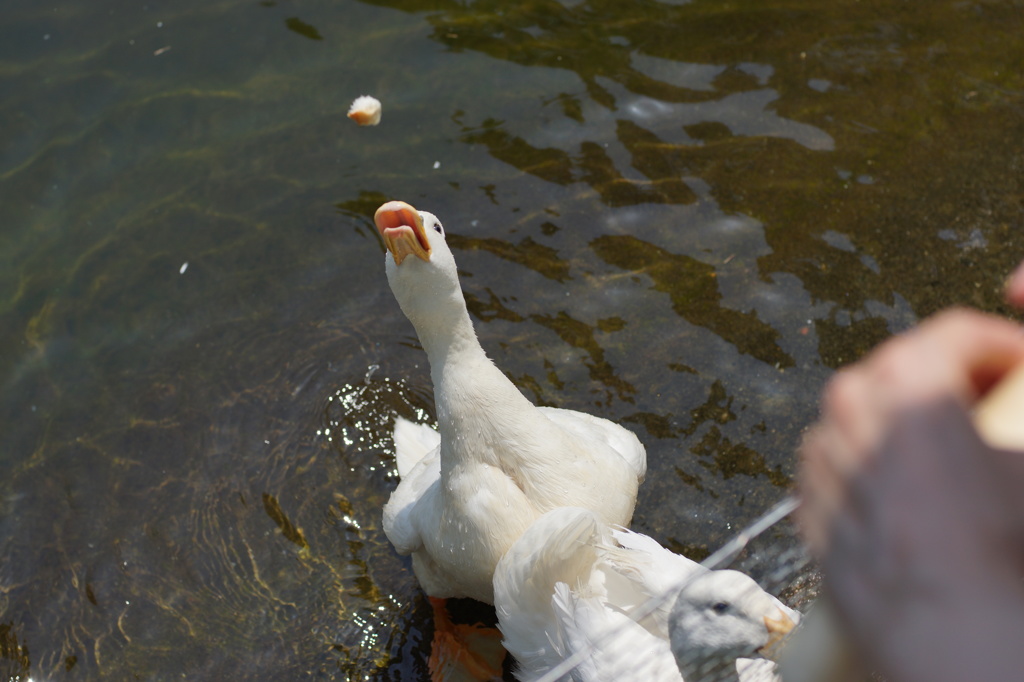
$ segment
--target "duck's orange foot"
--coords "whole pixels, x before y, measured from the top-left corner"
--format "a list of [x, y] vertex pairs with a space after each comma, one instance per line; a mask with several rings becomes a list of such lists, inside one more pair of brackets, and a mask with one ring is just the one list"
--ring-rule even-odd
[[430, 601], [434, 612], [435, 631], [428, 664], [432, 682], [475, 682], [495, 680], [500, 681], [502, 676], [502, 667], [506, 652], [501, 643], [502, 636], [499, 630], [478, 624], [474, 625], [457, 624], [452, 622], [445, 604], [445, 600], [431, 597]]

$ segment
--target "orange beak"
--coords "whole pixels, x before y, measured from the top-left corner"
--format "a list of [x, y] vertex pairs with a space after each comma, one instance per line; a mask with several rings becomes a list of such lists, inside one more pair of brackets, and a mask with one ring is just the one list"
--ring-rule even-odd
[[422, 219], [418, 211], [410, 205], [401, 201], [390, 201], [379, 207], [374, 216], [375, 225], [381, 234], [387, 248], [393, 256], [397, 265], [401, 265], [405, 257], [412, 254], [426, 261], [430, 260], [431, 248], [426, 235]]
[[772, 619], [766, 616], [764, 618], [764, 622], [769, 635], [768, 641], [762, 647], [758, 649], [758, 653], [768, 658], [773, 658], [780, 644], [794, 628], [796, 624], [788, 615], [780, 611], [780, 617], [776, 619]]

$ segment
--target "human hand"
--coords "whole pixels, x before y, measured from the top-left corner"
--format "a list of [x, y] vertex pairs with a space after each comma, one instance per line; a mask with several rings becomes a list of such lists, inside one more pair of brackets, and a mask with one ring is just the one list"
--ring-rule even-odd
[[[884, 343], [864, 360], [836, 374], [824, 394], [821, 420], [808, 434], [801, 450], [800, 483], [802, 502], [798, 515], [807, 543], [819, 556], [826, 549], [829, 529], [845, 501], [849, 481], [878, 453], [884, 438], [907, 410], [949, 398], [968, 410], [993, 385], [1024, 358], [1024, 334], [1018, 324], [970, 310], [953, 309], [934, 316], [917, 327]], [[1024, 297], [1024, 273], [1020, 286]]]
[[906, 409], [875, 453], [849, 481], [846, 501], [834, 524], [824, 562], [827, 590], [855, 643], [874, 668], [892, 681], [1006, 680], [1019, 678], [1019, 650], [1024, 641], [1024, 590], [1020, 578], [1024, 557], [1023, 508], [1020, 501], [1024, 472], [1022, 453], [992, 450], [980, 440], [964, 408], [951, 398]]

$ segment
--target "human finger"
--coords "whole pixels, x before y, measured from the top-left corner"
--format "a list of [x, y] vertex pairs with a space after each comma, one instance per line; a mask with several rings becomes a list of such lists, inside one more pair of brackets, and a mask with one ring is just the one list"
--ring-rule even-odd
[[845, 502], [847, 482], [852, 473], [851, 463], [857, 460], [850, 452], [843, 432], [828, 420], [822, 420], [806, 433], [800, 448], [800, 466], [798, 474], [798, 493], [802, 501], [797, 513], [797, 521], [812, 552], [819, 555], [826, 549], [829, 528]]
[[825, 454], [831, 458], [832, 466], [845, 477], [854, 474], [861, 467], [863, 458], [881, 436], [881, 432], [895, 392], [887, 383], [906, 384], [907, 380], [894, 380], [894, 373], [890, 370], [880, 372], [877, 366], [891, 364], [886, 358], [892, 356], [898, 358], [898, 354], [892, 351], [893, 342], [889, 342], [866, 361], [854, 365], [837, 373], [828, 383], [822, 397], [822, 422], [829, 424], [836, 447], [827, 448]]
[[863, 364], [864, 377], [871, 389], [866, 398], [881, 408], [875, 412], [889, 412], [949, 395], [969, 407], [1009, 371], [1024, 360], [1024, 333], [1019, 325], [1002, 318], [966, 309], [950, 309], [929, 318], [912, 330], [884, 344]]
[[1024, 308], [1024, 262], [1022, 262], [1011, 275], [1007, 282], [1005, 294], [1008, 302], [1018, 308]]

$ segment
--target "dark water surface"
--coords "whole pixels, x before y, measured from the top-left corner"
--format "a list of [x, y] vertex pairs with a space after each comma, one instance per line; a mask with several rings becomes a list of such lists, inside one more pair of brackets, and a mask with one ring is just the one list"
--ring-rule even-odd
[[[827, 377], [879, 341], [944, 306], [960, 302], [999, 312], [1002, 277], [1024, 256], [1024, 2], [627, 1], [279, 0], [149, 2], [5, 0], [0, 24], [0, 679], [421, 680], [431, 626], [428, 606], [404, 558], [395, 555], [380, 529], [380, 509], [396, 483], [389, 432], [394, 413], [429, 421], [433, 408], [426, 359], [387, 286], [371, 212], [385, 199], [399, 198], [437, 214], [446, 225], [483, 346], [524, 392], [539, 403], [593, 412], [633, 427], [648, 448], [649, 474], [638, 503], [634, 527], [698, 559], [786, 492], [795, 469], [794, 449]], [[380, 127], [358, 128], [344, 117], [352, 98], [372, 93], [385, 103]]]

